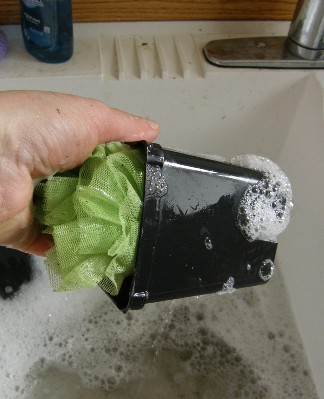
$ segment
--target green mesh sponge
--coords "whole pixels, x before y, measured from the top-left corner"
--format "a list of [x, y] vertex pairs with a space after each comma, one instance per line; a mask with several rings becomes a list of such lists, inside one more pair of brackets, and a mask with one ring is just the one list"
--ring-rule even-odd
[[145, 165], [145, 156], [140, 149], [121, 143], [111, 143], [97, 146], [92, 154], [81, 167], [65, 173], [57, 174], [37, 184], [34, 193], [35, 214], [37, 219], [44, 226], [43, 233], [52, 234], [55, 246], [46, 253], [46, 261], [51, 283], [55, 291], [63, 291], [99, 285], [109, 294], [117, 295], [125, 277], [133, 275], [141, 223], [141, 216], [144, 193]]

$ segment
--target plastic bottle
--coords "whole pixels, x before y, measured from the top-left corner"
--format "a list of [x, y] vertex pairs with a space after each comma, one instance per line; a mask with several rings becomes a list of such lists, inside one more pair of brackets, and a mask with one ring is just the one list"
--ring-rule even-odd
[[66, 61], [71, 58], [73, 51], [73, 32], [72, 9], [71, 0], [20, 0], [21, 20], [21, 25], [25, 46], [29, 53], [41, 61], [49, 63], [58, 63]]
[[0, 29], [0, 61], [5, 57], [8, 47], [8, 43], [7, 38], [4, 32]]

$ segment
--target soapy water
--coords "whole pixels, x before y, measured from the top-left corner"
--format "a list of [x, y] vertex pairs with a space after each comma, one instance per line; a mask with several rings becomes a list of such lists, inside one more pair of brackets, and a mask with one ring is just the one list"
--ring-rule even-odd
[[[3, 389], [1, 399], [69, 399], [84, 398], [137, 399], [156, 398], [217, 399], [254, 398], [277, 399], [316, 398], [315, 390], [279, 272], [273, 278], [271, 284], [237, 291], [235, 295], [208, 295], [169, 302], [146, 305], [143, 310], [122, 314], [100, 289], [87, 289], [61, 294], [52, 293], [43, 263], [37, 258], [36, 266], [36, 278], [12, 300], [0, 303], [1, 334], [0, 339], [1, 360], [0, 365], [0, 385]], [[265, 178], [247, 190], [239, 207], [238, 224], [246, 238], [273, 240], [288, 223], [292, 199], [289, 181], [276, 165], [261, 157], [239, 156], [231, 162], [265, 172]], [[151, 195], [162, 196], [167, 188], [159, 170], [149, 170]], [[273, 263], [266, 260], [260, 267], [259, 276], [266, 281], [273, 274]], [[224, 284], [222, 293], [234, 292], [234, 279], [230, 278]], [[207, 237], [205, 244], [207, 250], [212, 248], [212, 241]]]
[[163, 348], [165, 338], [165, 334], [167, 334], [168, 327], [173, 314], [175, 302], [175, 300], [172, 300], [169, 309], [168, 313], [163, 317], [163, 322], [161, 323], [161, 327], [157, 334], [155, 334], [155, 338], [153, 342], [152, 347], [153, 352], [155, 355], [154, 360], [156, 360], [161, 352]]
[[242, 198], [238, 207], [237, 223], [243, 235], [250, 241], [259, 240], [271, 241], [276, 242], [277, 236], [285, 230], [289, 223], [291, 211], [293, 207], [291, 185], [288, 178], [280, 168], [273, 162], [266, 158], [254, 155], [240, 155], [230, 160], [233, 164], [262, 172], [264, 176], [257, 184], [249, 186]]
[[146, 305], [143, 310], [122, 314], [100, 289], [86, 289], [65, 293], [52, 293], [43, 263], [37, 258], [35, 279], [22, 290], [13, 300], [0, 302], [1, 333], [0, 338], [0, 373], [1, 399], [104, 399], [142, 399], [151, 398], [221, 399], [251, 398], [279, 399], [316, 398], [313, 385], [279, 272], [274, 275], [271, 284], [237, 291], [235, 295], [219, 296], [215, 294], [166, 302]]

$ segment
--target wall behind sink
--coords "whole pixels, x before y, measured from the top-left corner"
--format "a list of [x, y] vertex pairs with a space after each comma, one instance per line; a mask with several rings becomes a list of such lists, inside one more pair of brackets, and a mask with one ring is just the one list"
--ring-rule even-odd
[[[291, 20], [293, 15], [297, 0], [223, 0], [162, 0], [158, 1], [152, 0], [94, 0], [90, 2], [87, 0], [73, 0], [73, 13], [75, 22], [120, 21], [166, 20]], [[2, 0], [0, 3], [0, 24], [15, 24], [19, 23], [19, 0]]]

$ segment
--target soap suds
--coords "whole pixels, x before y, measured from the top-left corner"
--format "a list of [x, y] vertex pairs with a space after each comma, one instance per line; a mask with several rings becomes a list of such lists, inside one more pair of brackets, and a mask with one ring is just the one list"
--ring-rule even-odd
[[[0, 302], [1, 333], [0, 338], [1, 361], [0, 366], [0, 383], [3, 390], [1, 399], [73, 399], [77, 398], [116, 399], [186, 398], [191, 399], [239, 399], [316, 398], [315, 390], [294, 322], [279, 271], [273, 278], [272, 284], [240, 290], [233, 296], [208, 295], [169, 302], [146, 305], [144, 310], [122, 314], [100, 289], [86, 289], [64, 293], [53, 293], [42, 261], [37, 258], [35, 278], [31, 284], [25, 286], [13, 300]], [[238, 223], [243, 234], [250, 240], [259, 239], [274, 240], [288, 223], [292, 202], [291, 188], [288, 179], [276, 165], [264, 158], [252, 156], [239, 156], [232, 160], [234, 164], [262, 171], [265, 179], [247, 189], [239, 205]], [[259, 276], [265, 281], [272, 276], [274, 263], [266, 259], [260, 267]], [[222, 294], [235, 291], [235, 280], [231, 277], [224, 282]], [[207, 249], [214, 247], [208, 236], [204, 242]]]
[[257, 184], [249, 186], [242, 198], [238, 207], [237, 223], [242, 233], [249, 241], [260, 240], [271, 241], [276, 242], [277, 236], [285, 230], [289, 223], [291, 211], [293, 207], [291, 185], [288, 178], [280, 168], [273, 162], [266, 158], [254, 155], [240, 155], [230, 160], [233, 164], [262, 172], [264, 176]]
[[[34, 282], [25, 286], [17, 297], [10, 301], [0, 301], [1, 334], [0, 339], [1, 360], [0, 369], [1, 399], [74, 399], [79, 398], [114, 399], [163, 398], [178, 399], [183, 397], [187, 399], [206, 398], [219, 399], [252, 398], [278, 399], [317, 398], [288, 303], [279, 272], [275, 274], [271, 284], [237, 291], [235, 295], [219, 296], [215, 294], [177, 300], [170, 306], [171, 302], [149, 304], [142, 310], [122, 314], [100, 289], [86, 289], [65, 293], [52, 293], [43, 263], [38, 258]], [[158, 354], [155, 348], [158, 341]]]

